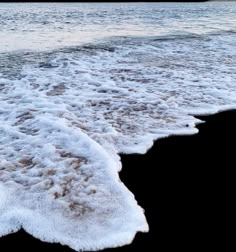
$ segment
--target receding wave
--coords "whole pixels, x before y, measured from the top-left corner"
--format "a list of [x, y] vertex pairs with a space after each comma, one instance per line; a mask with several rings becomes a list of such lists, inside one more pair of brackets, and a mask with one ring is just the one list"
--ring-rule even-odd
[[[162, 34], [127, 35], [121, 34], [106, 36], [95, 41], [56, 46], [49, 50], [17, 50], [0, 53], [0, 215], [0, 236], [15, 232], [22, 227], [28, 232], [44, 241], [57, 242], [68, 245], [76, 250], [94, 250], [123, 245], [131, 242], [137, 231], [148, 232], [148, 226], [142, 209], [138, 205], [134, 197], [119, 179], [118, 172], [121, 168], [119, 153], [145, 153], [152, 145], [154, 140], [174, 134], [197, 134], [196, 124], [202, 122], [193, 115], [208, 114], [236, 107], [236, 74], [235, 70], [236, 60], [236, 35], [234, 30], [222, 31], [215, 33], [180, 32], [176, 30], [166, 35]], [[77, 13], [69, 10], [69, 18]], [[140, 19], [145, 12], [138, 13]], [[171, 15], [169, 8], [165, 15]], [[113, 28], [117, 29], [116, 22]], [[11, 15], [7, 12], [3, 15]], [[9, 26], [15, 26], [14, 22]]]

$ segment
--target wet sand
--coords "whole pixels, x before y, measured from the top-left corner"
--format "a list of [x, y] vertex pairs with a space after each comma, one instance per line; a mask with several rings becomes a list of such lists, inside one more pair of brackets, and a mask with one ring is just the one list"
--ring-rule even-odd
[[[233, 240], [233, 232], [229, 229], [234, 227], [233, 217], [235, 213], [233, 206], [235, 198], [233, 190], [235, 177], [234, 175], [236, 151], [234, 146], [236, 145], [236, 111], [227, 111], [211, 116], [199, 117], [207, 123], [197, 125], [200, 133], [190, 136], [174, 136], [156, 141], [154, 145], [146, 155], [122, 155], [123, 170], [120, 175], [123, 182], [134, 194], [138, 202], [144, 209], [150, 228], [150, 232], [146, 234], [138, 233], [132, 244], [124, 247], [104, 250], [104, 252], [163, 251], [187, 250], [198, 249], [227, 248]], [[70, 252], [74, 251], [67, 247], [56, 244], [43, 243], [22, 231], [0, 238], [0, 251], [32, 251], [36, 248], [43, 251]]]

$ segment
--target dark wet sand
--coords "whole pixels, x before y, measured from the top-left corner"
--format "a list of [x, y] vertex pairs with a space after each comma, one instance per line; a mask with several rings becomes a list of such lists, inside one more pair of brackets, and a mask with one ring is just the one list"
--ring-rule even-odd
[[[190, 136], [174, 136], [156, 141], [154, 145], [146, 155], [122, 155], [123, 169], [121, 173], [121, 179], [134, 194], [139, 203], [145, 210], [150, 227], [150, 232], [146, 234], [138, 233], [132, 244], [120, 248], [103, 250], [106, 252], [157, 251], [181, 251], [185, 250], [221, 248], [225, 250], [233, 240], [233, 232], [235, 225], [233, 218], [235, 211], [234, 205], [235, 197], [234, 191], [235, 177], [234, 173], [236, 153], [236, 111], [229, 111], [210, 116], [200, 118], [207, 122], [198, 126], [200, 133]], [[15, 234], [9, 235], [0, 239], [0, 251], [32, 251], [37, 248], [42, 251], [69, 252], [74, 251], [66, 247], [56, 244], [43, 243], [22, 231]]]

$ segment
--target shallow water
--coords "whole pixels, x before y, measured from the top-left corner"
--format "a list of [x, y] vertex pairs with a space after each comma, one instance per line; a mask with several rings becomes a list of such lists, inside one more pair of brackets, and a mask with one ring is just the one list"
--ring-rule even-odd
[[43, 240], [64, 243], [77, 250], [81, 249], [92, 250], [121, 245], [131, 242], [136, 231], [147, 231], [148, 227], [142, 210], [137, 204], [133, 196], [119, 180], [117, 173], [121, 168], [118, 153], [144, 153], [153, 145], [153, 140], [175, 134], [193, 134], [198, 132], [194, 125], [201, 121], [193, 117], [194, 114], [208, 114], [236, 107], [236, 48], [236, 3], [211, 2], [198, 4], [156, 3], [116, 3], [96, 4], [76, 3], [0, 4], [0, 182], [0, 236], [17, 230], [22, 226], [30, 233]]

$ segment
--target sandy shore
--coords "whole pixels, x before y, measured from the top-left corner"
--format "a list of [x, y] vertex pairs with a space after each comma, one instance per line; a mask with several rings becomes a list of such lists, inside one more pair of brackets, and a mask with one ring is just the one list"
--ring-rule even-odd
[[[236, 155], [234, 146], [236, 142], [236, 111], [228, 111], [211, 116], [201, 117], [206, 123], [198, 125], [200, 133], [192, 136], [175, 136], [157, 141], [149, 152], [145, 155], [122, 155], [123, 170], [120, 175], [121, 179], [134, 194], [140, 205], [144, 208], [150, 227], [150, 232], [146, 234], [138, 234], [131, 245], [120, 248], [103, 250], [107, 251], [120, 251], [124, 252], [143, 251], [164, 251], [186, 250], [190, 251], [194, 248], [209, 248], [222, 246], [226, 248], [234, 234], [229, 229], [230, 225], [234, 228], [232, 221], [234, 196], [233, 187], [235, 178], [233, 175]], [[56, 244], [43, 243], [21, 231], [0, 239], [0, 249], [5, 248], [10, 251], [14, 249], [28, 251], [32, 251], [36, 248], [43, 251], [72, 252], [69, 248]]]

